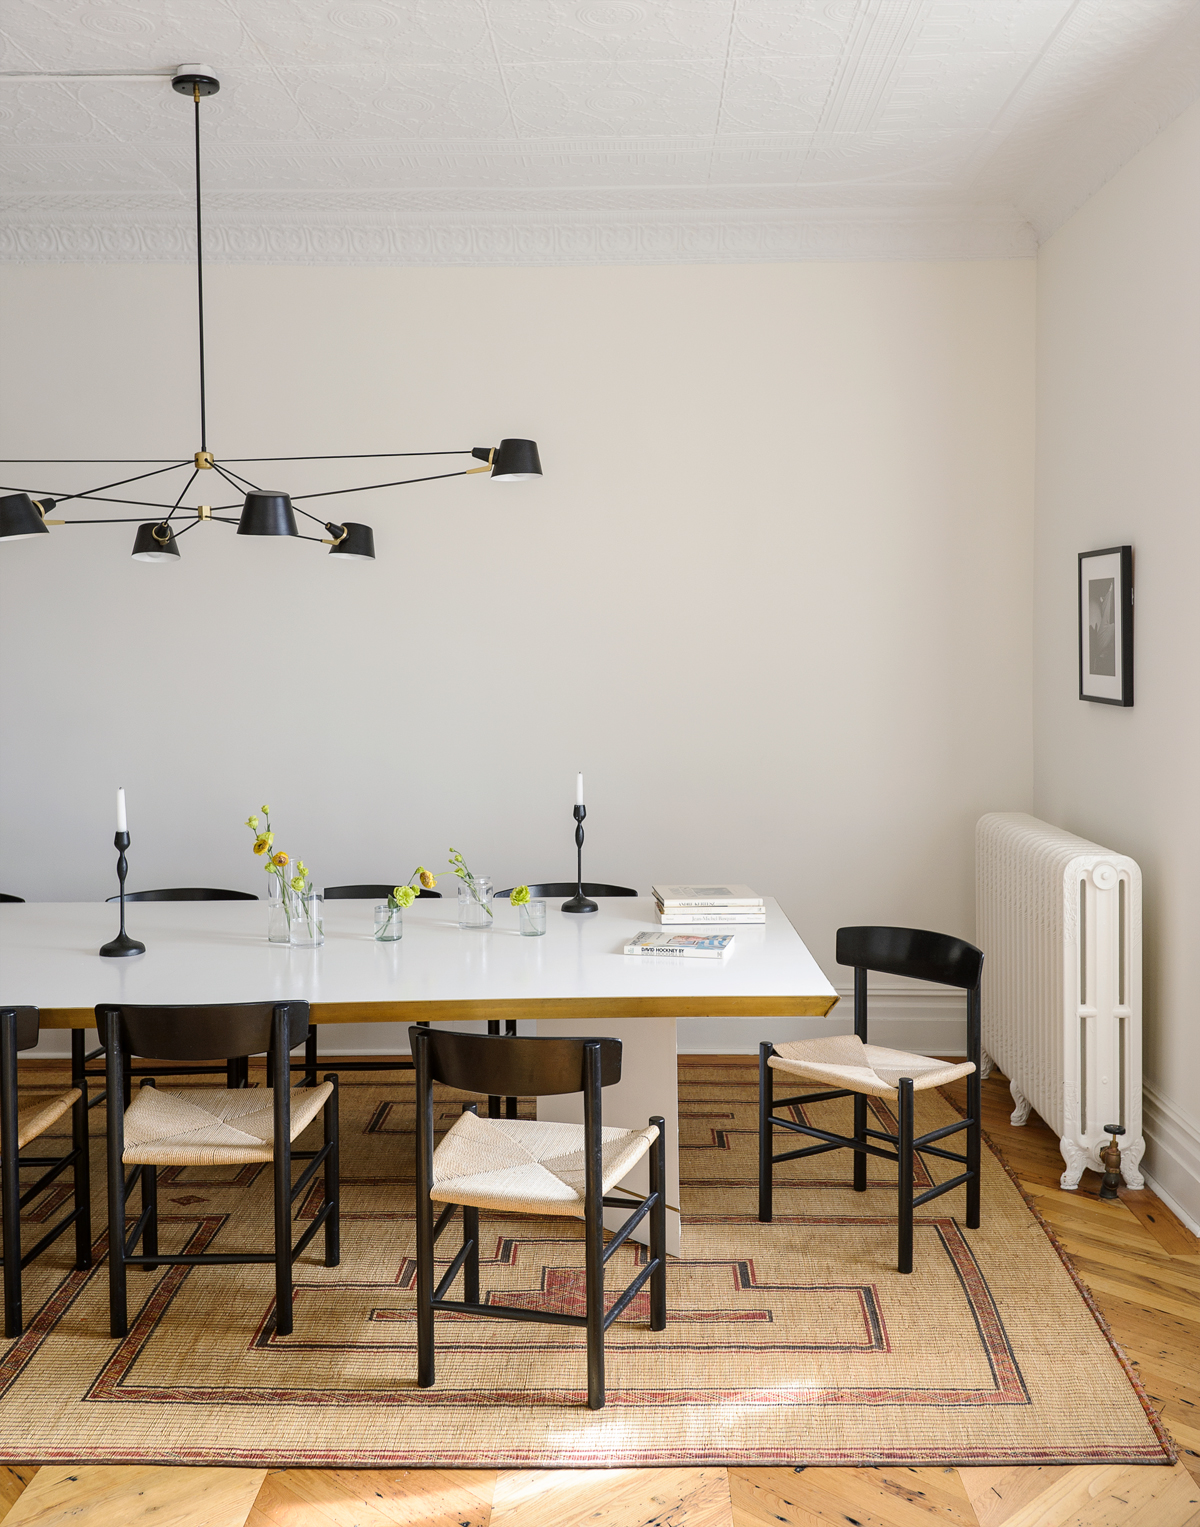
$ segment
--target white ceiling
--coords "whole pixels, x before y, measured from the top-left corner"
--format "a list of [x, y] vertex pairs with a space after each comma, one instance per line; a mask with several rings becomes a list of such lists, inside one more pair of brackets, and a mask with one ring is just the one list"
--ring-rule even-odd
[[218, 259], [351, 262], [502, 263], [1025, 255], [1200, 92], [1199, 0], [398, 0], [4, 0], [0, 90], [0, 259], [186, 259], [190, 244], [191, 107], [161, 79], [13, 79], [22, 72], [165, 71], [199, 59], [222, 76], [221, 94], [203, 105], [208, 244]]

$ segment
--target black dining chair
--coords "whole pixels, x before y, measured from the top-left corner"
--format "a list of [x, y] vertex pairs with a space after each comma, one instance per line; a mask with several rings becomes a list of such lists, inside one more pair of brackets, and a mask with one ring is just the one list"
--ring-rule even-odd
[[[578, 882], [559, 882], [531, 883], [528, 887], [531, 898], [544, 899], [560, 896], [573, 897], [580, 889]], [[583, 882], [582, 893], [585, 897], [635, 897], [639, 894], [635, 889], [601, 883]], [[513, 887], [494, 893], [493, 899], [503, 899], [510, 895]]]
[[[293, 1333], [292, 1265], [324, 1226], [326, 1267], [340, 1264], [340, 1211], [337, 1076], [328, 1074], [319, 1087], [301, 1089], [272, 1084], [281, 1076], [290, 1083], [287, 1061], [292, 1049], [304, 1042], [310, 1024], [307, 1001], [198, 1005], [98, 1005], [96, 1022], [105, 1046], [108, 1097], [123, 1096], [125, 1070], [132, 1055], [145, 1054], [186, 1061], [215, 1055], [230, 1058], [265, 1053], [269, 1059], [267, 1088], [191, 1088], [175, 1092], [144, 1083], [127, 1109], [107, 1109], [110, 1329], [113, 1338], [127, 1335], [127, 1267], [275, 1264], [275, 1333], [282, 1337]], [[274, 1248], [270, 1253], [236, 1252], [192, 1254], [160, 1254], [158, 1240], [157, 1171], [160, 1166], [205, 1166], [263, 1162], [273, 1164]], [[323, 1205], [294, 1246], [291, 1237], [292, 1206], [323, 1166]], [[293, 1142], [320, 1112], [323, 1120], [323, 1143], [318, 1150], [296, 1151]], [[130, 1231], [126, 1227], [126, 1207], [131, 1190], [141, 1180], [141, 1213]], [[226, 1144], [230, 1125], [254, 1142]], [[290, 1179], [293, 1160], [309, 1161], [295, 1183]]]
[[[91, 1266], [91, 1241], [88, 1112], [86, 1086], [81, 1083], [65, 1090], [18, 1091], [18, 1052], [37, 1046], [41, 1019], [35, 1006], [0, 1007], [0, 1185], [2, 1201], [2, 1238], [5, 1338], [15, 1338], [23, 1332], [22, 1270], [63, 1235], [71, 1225], [75, 1226], [75, 1267], [82, 1270]], [[68, 1167], [72, 1169], [73, 1209], [26, 1251], [22, 1250], [21, 1209], [35, 1199]], [[21, 1156], [21, 1151], [41, 1136], [68, 1112], [72, 1113], [72, 1148], [60, 1155]], [[34, 1167], [43, 1169], [37, 1179], [21, 1192], [20, 1171]]]
[[0, 892], [0, 903], [25, 904], [25, 898]]
[[[913, 1271], [913, 1210], [965, 1183], [967, 1228], [980, 1226], [981, 1106], [981, 1031], [980, 984], [984, 953], [962, 939], [923, 930], [878, 926], [839, 928], [836, 945], [837, 963], [854, 967], [854, 1032], [850, 1035], [760, 1045], [759, 1098], [759, 1221], [770, 1222], [773, 1216], [773, 1164], [844, 1148], [854, 1151], [853, 1190], [866, 1192], [868, 1154], [898, 1164], [898, 1272]], [[960, 988], [967, 992], [967, 1061], [954, 1063], [868, 1044], [868, 971], [875, 971]], [[914, 1093], [943, 1085], [967, 1077], [967, 1118], [914, 1138]], [[854, 1137], [846, 1137], [779, 1114], [783, 1110], [848, 1097], [854, 1097]], [[914, 1152], [962, 1164], [964, 1171], [914, 1197]], [[898, 1126], [895, 1132], [867, 1128], [867, 1098], [872, 1096], [897, 1101]], [[774, 1075], [778, 1071], [835, 1089], [786, 1098], [774, 1096]], [[773, 1131], [778, 1127], [824, 1143], [773, 1155]], [[966, 1154], [949, 1151], [939, 1142], [965, 1130]]]
[[[325, 887], [323, 893], [325, 901], [340, 900], [368, 900], [383, 901], [390, 896], [397, 882], [386, 883], [370, 883]], [[347, 1061], [337, 1057], [338, 1071], [379, 1072], [409, 1071], [413, 1069], [413, 1062], [409, 1056], [383, 1059]], [[319, 1064], [318, 1041], [318, 1026], [312, 1024], [306, 1044], [303, 1066], [292, 1069], [304, 1069], [305, 1085], [313, 1085]], [[421, 887], [416, 889], [418, 898], [442, 899], [442, 892]]]
[[[260, 900], [256, 894], [232, 890], [200, 887], [177, 887], [125, 893], [125, 902], [171, 902]], [[119, 895], [106, 898], [107, 903], [121, 900]]]
[[[416, 1180], [418, 1385], [427, 1388], [435, 1383], [435, 1312], [583, 1327], [587, 1333], [587, 1405], [596, 1410], [605, 1404], [604, 1334], [649, 1280], [651, 1330], [666, 1328], [665, 1173], [665, 1121], [654, 1116], [643, 1130], [602, 1129], [602, 1089], [621, 1080], [622, 1044], [616, 1039], [501, 1037], [412, 1028], [409, 1036], [416, 1069]], [[479, 1266], [479, 1209], [495, 1212], [583, 1219], [586, 1287], [585, 1316], [481, 1300]], [[435, 1149], [434, 1083], [469, 1092], [485, 1092], [493, 1086], [518, 1096], [584, 1094], [584, 1125], [478, 1117], [469, 1104]], [[605, 1313], [604, 1270], [609, 1259], [648, 1215], [651, 1258]], [[610, 1191], [649, 1152], [650, 1192], [605, 1246], [603, 1220], [604, 1207], [628, 1208], [631, 1200]], [[435, 1285], [435, 1244], [459, 1206], [462, 1210], [462, 1245]], [[462, 1270], [463, 1300], [445, 1297]], [[434, 1202], [442, 1206], [435, 1222]]]

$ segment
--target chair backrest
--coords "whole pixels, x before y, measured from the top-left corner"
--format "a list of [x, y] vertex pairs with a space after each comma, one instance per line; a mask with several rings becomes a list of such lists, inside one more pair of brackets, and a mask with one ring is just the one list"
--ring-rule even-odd
[[425, 1047], [431, 1080], [465, 1091], [512, 1097], [541, 1096], [581, 1092], [586, 1086], [585, 1045], [600, 1044], [601, 1087], [616, 1084], [621, 1078], [622, 1044], [618, 1039], [552, 1038], [479, 1035], [411, 1027], [408, 1034], [415, 1059], [420, 1045]]
[[0, 903], [19, 903], [24, 904], [25, 898], [0, 892]]
[[[346, 899], [373, 899], [382, 900], [389, 897], [397, 882], [386, 883], [372, 883], [337, 886], [325, 886], [323, 895], [326, 901]], [[422, 898], [441, 899], [443, 893], [422, 887], [417, 890], [417, 895]]]
[[40, 1023], [39, 1010], [36, 1006], [21, 1005], [15, 1006], [0, 1007], [0, 1024], [6, 1024], [10, 1021], [6, 1015], [11, 1014], [15, 1015], [15, 1049], [19, 1051], [33, 1048], [38, 1044]]
[[[258, 900], [258, 896], [252, 893], [214, 888], [180, 887], [133, 892], [127, 892], [125, 898], [127, 902], [176, 902]], [[111, 903], [120, 899], [119, 895], [106, 898]]]
[[235, 1058], [263, 1053], [270, 1050], [275, 1007], [288, 1009], [289, 1050], [303, 1042], [309, 1033], [309, 1003], [298, 999], [276, 1004], [271, 1002], [192, 1005], [99, 1004], [95, 1010], [101, 1043], [107, 1047], [109, 1018], [117, 1022], [122, 1048], [128, 1053], [160, 1060], [187, 1061]]
[[[550, 898], [576, 895], [578, 888], [577, 882], [552, 882], [529, 884], [530, 896], [536, 898]], [[635, 889], [599, 883], [584, 882], [582, 888], [585, 897], [635, 897], [639, 894]], [[507, 898], [513, 888], [495, 892], [493, 900]]]
[[880, 926], [859, 926], [839, 928], [836, 937], [836, 958], [839, 964], [972, 990], [978, 986], [984, 957], [982, 951], [959, 938], [925, 930]]

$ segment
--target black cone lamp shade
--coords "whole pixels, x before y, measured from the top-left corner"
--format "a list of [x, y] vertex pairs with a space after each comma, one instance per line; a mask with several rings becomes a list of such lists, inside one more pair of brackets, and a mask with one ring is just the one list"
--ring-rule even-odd
[[358, 562], [375, 559], [375, 554], [372, 527], [352, 522], [344, 522], [343, 526], [329, 525], [325, 527], [335, 534], [340, 530], [345, 530], [345, 535], [330, 547], [330, 555], [347, 562]]
[[285, 494], [262, 492], [251, 492], [246, 495], [237, 531], [238, 535], [279, 536], [299, 536], [290, 497]]
[[27, 493], [15, 493], [0, 498], [0, 540], [18, 540], [49, 533], [37, 506]]
[[173, 563], [178, 565], [180, 554], [175, 537], [170, 527], [160, 522], [140, 524], [136, 534], [132, 556], [135, 560], [150, 563]]
[[543, 476], [536, 441], [520, 439], [503, 439], [500, 443], [493, 460], [491, 480], [515, 482]]

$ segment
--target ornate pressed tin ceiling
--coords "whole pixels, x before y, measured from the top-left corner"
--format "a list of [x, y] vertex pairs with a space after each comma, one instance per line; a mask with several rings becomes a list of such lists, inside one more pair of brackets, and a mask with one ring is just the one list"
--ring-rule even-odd
[[20, 73], [169, 73], [182, 62], [204, 62], [222, 76], [222, 92], [205, 107], [206, 247], [216, 259], [329, 263], [551, 263], [1006, 256], [1026, 254], [1199, 93], [1200, 4], [1186, 0], [6, 0], [0, 86], [0, 257], [12, 260], [172, 260], [189, 256], [190, 114], [164, 78], [15, 79]]

